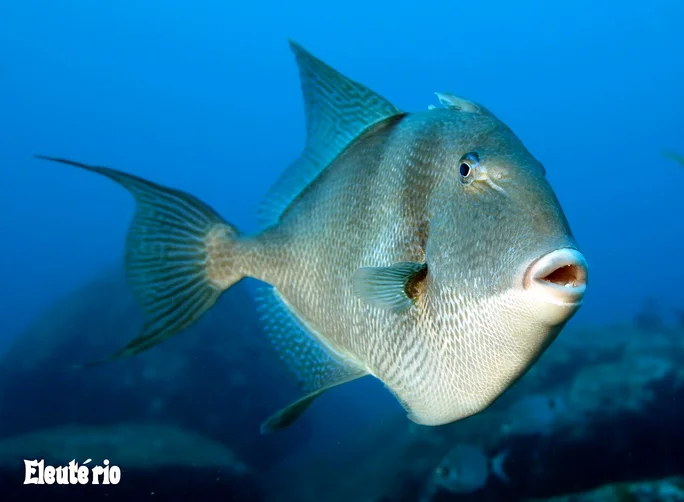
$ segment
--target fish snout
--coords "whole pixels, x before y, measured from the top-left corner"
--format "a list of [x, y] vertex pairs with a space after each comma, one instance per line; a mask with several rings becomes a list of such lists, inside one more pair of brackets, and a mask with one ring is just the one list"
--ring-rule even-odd
[[540, 257], [531, 264], [524, 275], [523, 285], [525, 289], [544, 301], [557, 305], [570, 307], [580, 305], [585, 294], [588, 272], [587, 262], [582, 254], [578, 250], [570, 248], [564, 248], [555, 250]]

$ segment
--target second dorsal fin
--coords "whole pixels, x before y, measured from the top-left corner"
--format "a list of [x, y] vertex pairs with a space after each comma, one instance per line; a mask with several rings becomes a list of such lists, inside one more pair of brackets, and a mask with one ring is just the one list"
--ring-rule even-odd
[[295, 55], [299, 70], [304, 101], [307, 136], [305, 149], [301, 155], [280, 177], [268, 192], [259, 209], [259, 222], [264, 226], [274, 225], [294, 198], [309, 184], [357, 137], [369, 127], [383, 120], [402, 113], [387, 100], [370, 89], [350, 79], [322, 61], [315, 57], [294, 41], [290, 41], [290, 46]]

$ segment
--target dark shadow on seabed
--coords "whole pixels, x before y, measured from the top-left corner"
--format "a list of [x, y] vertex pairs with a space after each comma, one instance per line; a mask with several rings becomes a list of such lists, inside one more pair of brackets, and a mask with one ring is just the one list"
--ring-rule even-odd
[[215, 502], [229, 502], [233, 501], [256, 502], [265, 500], [261, 493], [257, 479], [235, 479], [219, 469], [194, 469], [187, 467], [168, 468], [149, 470], [123, 470], [120, 483], [116, 485], [23, 485], [24, 475], [23, 469], [0, 469], [0, 492], [3, 502], [54, 501], [121, 501], [132, 502], [138, 500], [182, 502], [198, 501]]
[[[308, 438], [309, 422], [305, 416], [293, 433], [269, 436], [260, 435], [259, 424], [273, 412], [299, 395], [262, 329], [248, 287], [242, 283], [224, 294], [215, 308], [187, 332], [135, 357], [90, 368], [72, 367], [107, 355], [127, 344], [136, 334], [142, 319], [119, 266], [113, 268], [59, 301], [12, 343], [0, 363], [0, 500], [35, 498], [29, 494], [40, 493], [51, 499], [67, 492], [70, 499], [82, 497], [92, 500], [93, 494], [102, 494], [104, 487], [62, 486], [47, 487], [23, 486], [23, 458], [32, 453], [40, 459], [48, 454], [65, 455], [76, 442], [82, 457], [98, 444], [97, 437], [109, 437], [110, 445], [100, 438], [100, 451], [115, 450], [124, 442], [141, 442], [115, 429], [123, 424], [158, 429], [172, 425], [177, 431], [163, 434], [155, 444], [141, 445], [140, 452], [119, 452], [135, 462], [136, 468], [124, 468], [121, 484], [107, 489], [108, 497], [136, 498], [155, 493], [155, 500], [211, 500], [214, 495], [224, 501], [240, 494], [235, 500], [257, 500], [261, 474]], [[240, 477], [232, 476], [230, 462], [218, 457], [202, 468], [193, 467], [189, 452], [186, 465], [161, 464], [154, 455], [177, 455], [182, 461], [184, 452], [168, 451], [174, 443], [190, 449], [191, 434], [200, 434], [207, 449], [226, 448], [251, 473]], [[59, 459], [58, 466], [68, 463], [72, 457]], [[177, 498], [165, 498], [167, 492]], [[24, 440], [24, 447], [15, 443]]]
[[[684, 500], [684, 452], [684, 377], [681, 362], [684, 358], [684, 326], [661, 323], [647, 326], [628, 324], [602, 327], [570, 326], [528, 374], [488, 410], [469, 419], [442, 427], [423, 427], [412, 425], [401, 415], [359, 435], [346, 454], [324, 455], [297, 463], [283, 464], [268, 496], [269, 500], [284, 502], [314, 502], [322, 497], [331, 502], [354, 500], [378, 502], [500, 501], [523, 502], [552, 500], [556, 502], [671, 502]], [[451, 448], [462, 443], [481, 445], [492, 459], [498, 452], [509, 451], [504, 468], [511, 482], [505, 483], [492, 475], [482, 489], [469, 493], [453, 493], [440, 489], [429, 499], [420, 499], [433, 471]], [[536, 405], [545, 401], [551, 405], [544, 409]], [[569, 498], [557, 498], [566, 494], [576, 494]], [[524, 406], [533, 401], [536, 407]]]

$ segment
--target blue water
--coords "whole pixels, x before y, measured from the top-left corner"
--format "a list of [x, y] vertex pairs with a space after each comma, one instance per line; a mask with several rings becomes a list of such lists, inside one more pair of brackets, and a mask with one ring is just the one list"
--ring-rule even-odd
[[[0, 318], [0, 352], [52, 303], [120, 258], [133, 207], [131, 195], [109, 181], [68, 167], [34, 160], [32, 154], [53, 155], [117, 168], [191, 193], [209, 203], [242, 231], [255, 232], [257, 203], [275, 179], [299, 153], [304, 143], [303, 110], [297, 68], [287, 43], [288, 36], [350, 77], [369, 86], [405, 110], [421, 110], [436, 102], [434, 91], [451, 92], [482, 103], [510, 126], [543, 164], [590, 266], [590, 285], [585, 304], [571, 323], [628, 322], [648, 297], [656, 297], [665, 311], [682, 305], [683, 266], [684, 168], [660, 155], [661, 148], [684, 153], [684, 3], [675, 0], [574, 2], [520, 1], [327, 2], [255, 0], [250, 2], [110, 1], [62, 0], [58, 2], [21, 1], [0, 3], [0, 195], [3, 314]], [[341, 420], [333, 402], [311, 411], [320, 415], [319, 427], [339, 429], [400, 411], [378, 382], [358, 382], [338, 392], [358, 409]]]

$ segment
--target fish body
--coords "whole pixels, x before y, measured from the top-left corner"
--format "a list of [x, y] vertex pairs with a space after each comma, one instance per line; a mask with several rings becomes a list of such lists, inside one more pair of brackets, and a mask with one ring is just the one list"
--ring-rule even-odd
[[504, 451], [490, 459], [482, 447], [476, 444], [461, 443], [454, 446], [442, 459], [429, 478], [422, 497], [421, 502], [430, 502], [439, 491], [445, 491], [452, 494], [465, 494], [477, 491], [486, 486], [492, 474], [501, 481], [506, 483], [510, 482], [503, 466], [508, 456], [508, 451]]
[[256, 235], [243, 235], [209, 206], [189, 194], [109, 168], [50, 158], [107, 176], [127, 188], [136, 197], [137, 208], [127, 239], [126, 267], [129, 280], [147, 318], [139, 336], [113, 357], [133, 355], [185, 329], [211, 308], [222, 292], [246, 276], [266, 283], [261, 296], [261, 313], [272, 340], [301, 385], [304, 397], [274, 415], [261, 428], [265, 432], [290, 425], [316, 397], [329, 388], [370, 374], [383, 382], [418, 424], [439, 425], [467, 417], [487, 407], [531, 366], [581, 304], [587, 280], [587, 267], [542, 167], [507, 126], [481, 105], [444, 93], [437, 94], [444, 108], [414, 113], [403, 112], [377, 93], [337, 72], [295, 43], [290, 43], [299, 65], [307, 120], [307, 144], [300, 158], [281, 176], [266, 198], [259, 215], [264, 229]]

